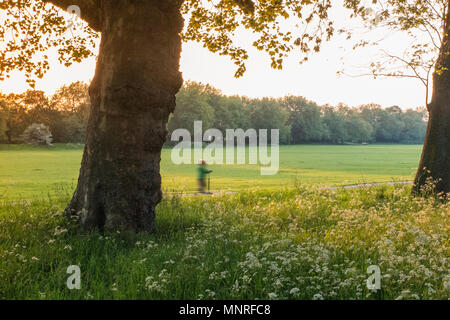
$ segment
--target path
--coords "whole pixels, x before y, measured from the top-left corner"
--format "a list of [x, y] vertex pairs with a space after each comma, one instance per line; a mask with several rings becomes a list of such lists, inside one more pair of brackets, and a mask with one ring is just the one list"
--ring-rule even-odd
[[[350, 189], [355, 189], [369, 187], [374, 187], [384, 185], [394, 186], [397, 185], [402, 185], [413, 184], [413, 181], [399, 181], [397, 182], [385, 182], [369, 183], [350, 185], [339, 186], [325, 187], [320, 187], [319, 190], [329, 190]], [[237, 194], [238, 192], [229, 191], [227, 192], [218, 192], [198, 193], [200, 192], [192, 193], [183, 193], [169, 194], [167, 195], [188, 196], [196, 196], [215, 195], [213, 196], [224, 195]]]

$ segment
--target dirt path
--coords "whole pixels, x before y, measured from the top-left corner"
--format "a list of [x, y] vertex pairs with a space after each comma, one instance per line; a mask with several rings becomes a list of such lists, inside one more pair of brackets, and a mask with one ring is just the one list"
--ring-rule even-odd
[[[319, 190], [329, 190], [350, 189], [355, 189], [369, 187], [374, 187], [384, 185], [394, 186], [397, 185], [402, 185], [413, 184], [413, 181], [399, 181], [397, 182], [387, 182], [369, 183], [349, 185], [340, 186], [324, 187], [320, 187]], [[168, 194], [166, 195], [188, 196], [203, 196], [212, 195], [216, 196], [223, 195], [237, 194], [239, 192], [228, 191], [226, 192], [216, 192], [198, 193], [200, 192], [194, 193], [186, 193]]]
[[400, 185], [413, 184], [413, 181], [399, 181], [397, 182], [389, 182], [369, 183], [364, 184], [348, 185], [343, 186], [327, 187], [323, 187], [319, 189], [324, 190], [329, 190], [348, 189], [354, 189], [368, 187], [372, 187], [384, 185], [394, 186], [395, 185]]

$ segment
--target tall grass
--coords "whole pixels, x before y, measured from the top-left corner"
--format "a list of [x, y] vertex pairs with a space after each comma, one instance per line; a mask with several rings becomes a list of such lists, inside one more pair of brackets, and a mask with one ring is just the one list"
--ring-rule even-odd
[[[449, 254], [450, 205], [434, 198], [412, 198], [409, 187], [381, 187], [352, 190], [321, 190], [300, 187], [279, 191], [251, 191], [230, 195], [203, 197], [168, 197], [158, 206], [156, 232], [152, 235], [123, 233], [80, 233], [74, 224], [62, 218], [62, 210], [69, 199], [64, 194], [60, 197], [30, 202], [4, 202], [0, 208], [0, 298], [5, 299], [448, 299], [450, 295]], [[367, 268], [371, 265], [378, 265], [382, 271], [381, 290], [373, 292], [366, 288]], [[70, 290], [66, 287], [67, 269], [71, 264], [81, 267], [81, 290]]]

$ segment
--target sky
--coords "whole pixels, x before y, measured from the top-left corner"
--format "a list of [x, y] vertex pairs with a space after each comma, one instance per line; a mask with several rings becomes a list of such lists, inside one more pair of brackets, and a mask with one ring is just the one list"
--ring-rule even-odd
[[[271, 69], [268, 55], [251, 47], [247, 47], [249, 54], [246, 73], [239, 79], [234, 78], [235, 66], [229, 58], [211, 53], [200, 44], [191, 42], [183, 44], [180, 66], [184, 79], [210, 84], [228, 95], [243, 95], [254, 98], [269, 97], [281, 97], [287, 95], [302, 96], [317, 103], [335, 105], [342, 103], [352, 106], [370, 103], [375, 103], [385, 107], [397, 105], [403, 108], [413, 108], [425, 105], [425, 87], [416, 79], [374, 79], [370, 77], [354, 77], [336, 74], [341, 70], [353, 70], [356, 65], [366, 65], [380, 50], [376, 48], [368, 48], [354, 52], [352, 48], [353, 43], [344, 41], [340, 38], [336, 38], [324, 44], [320, 53], [311, 56], [308, 62], [299, 65], [301, 57], [294, 53], [285, 61], [282, 71]], [[45, 77], [37, 82], [36, 88], [51, 94], [62, 85], [77, 81], [91, 82], [95, 69], [95, 57], [67, 68], [55, 62]], [[25, 79], [19, 72], [14, 72], [9, 79], [0, 83], [0, 91], [5, 93], [14, 92], [22, 92], [28, 89]], [[408, 45], [408, 38], [401, 34], [394, 34], [383, 44], [391, 50], [402, 52]], [[253, 35], [242, 32], [237, 35], [239, 43], [249, 43]], [[380, 35], [370, 35], [373, 38]]]

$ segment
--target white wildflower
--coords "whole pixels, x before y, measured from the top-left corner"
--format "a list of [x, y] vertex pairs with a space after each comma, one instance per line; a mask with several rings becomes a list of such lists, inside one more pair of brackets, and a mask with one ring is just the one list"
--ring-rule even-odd
[[291, 296], [292, 295], [296, 295], [300, 290], [299, 289], [295, 287], [296, 288], [292, 288], [290, 291]]
[[271, 293], [268, 294], [268, 298], [271, 299], [276, 299], [278, 297], [276, 293], [271, 292]]
[[313, 296], [313, 300], [323, 300], [324, 299], [322, 295], [320, 294], [316, 294]]

